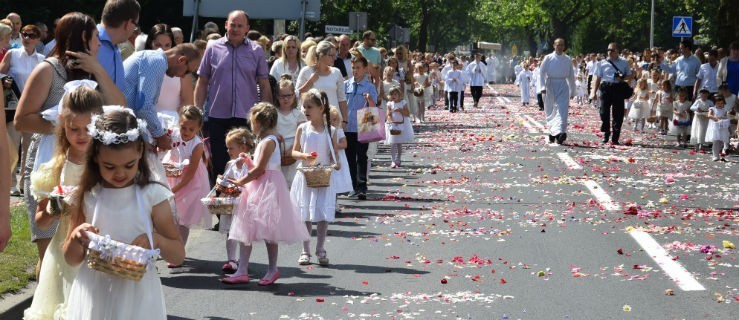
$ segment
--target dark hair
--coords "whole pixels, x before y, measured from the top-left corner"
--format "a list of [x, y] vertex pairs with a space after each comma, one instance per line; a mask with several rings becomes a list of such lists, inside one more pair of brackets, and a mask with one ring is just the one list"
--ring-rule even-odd
[[[75, 68], [68, 64], [70, 58], [64, 53], [68, 51], [77, 52], [87, 52], [89, 49], [89, 44], [94, 34], [97, 30], [95, 20], [91, 17], [85, 14], [78, 12], [71, 12], [63, 16], [58, 23], [55, 32], [56, 45], [49, 55], [57, 58], [60, 64], [64, 66], [67, 72], [67, 81], [86, 79], [90, 77], [90, 74], [79, 69]], [[84, 41], [82, 36], [79, 35], [84, 35]]]
[[607, 45], [611, 46], [618, 51], [621, 51], [621, 47], [619, 43], [617, 42], [612, 42]]
[[[77, 210], [73, 210], [71, 219], [73, 223], [82, 223], [86, 220], [82, 208], [84, 203], [84, 194], [103, 181], [100, 171], [100, 165], [97, 161], [97, 155], [100, 153], [103, 146], [116, 150], [121, 150], [127, 148], [135, 148], [136, 151], [141, 153], [141, 157], [138, 162], [138, 173], [133, 182], [140, 186], [145, 186], [151, 182], [151, 173], [145, 153], [145, 144], [143, 136], [140, 134], [137, 140], [125, 143], [107, 145], [93, 137], [88, 150], [86, 165], [80, 180], [79, 186], [76, 190]], [[125, 133], [132, 128], [138, 128], [138, 123], [136, 117], [128, 111], [124, 109], [105, 112], [93, 125], [99, 130], [111, 132], [117, 134]], [[68, 231], [71, 235], [72, 228]]]
[[174, 39], [174, 35], [170, 27], [166, 24], [161, 23], [159, 24], [155, 24], [150, 30], [147, 37], [145, 44], [145, 49], [149, 50], [153, 50], [152, 44], [155, 39], [160, 35], [165, 35], [169, 37], [171, 41], [173, 47], [176, 45]]
[[[37, 35], [39, 38], [41, 35], [41, 31], [39, 27], [33, 24], [28, 24], [30, 25], [25, 25], [21, 30], [21, 32], [26, 32], [31, 31]], [[43, 40], [42, 38], [41, 40]]]
[[107, 0], [104, 6], [101, 19], [103, 24], [108, 27], [117, 28], [129, 20], [135, 20], [139, 15], [141, 8], [137, 0]]
[[729, 49], [739, 50], [739, 41], [734, 41], [729, 44]]
[[182, 43], [175, 46], [169, 50], [174, 50], [176, 54], [186, 57], [187, 61], [191, 61], [196, 60], [200, 57], [200, 52], [198, 48], [194, 44], [190, 43]]
[[362, 56], [356, 56], [351, 59], [351, 63], [353, 64], [358, 62], [362, 64], [365, 69], [368, 65], [368, 62], [366, 58]]
[[686, 48], [690, 50], [694, 49], [693, 48], [693, 42], [691, 40], [687, 39], [682, 39], [680, 42], [681, 45]]
[[370, 30], [363, 32], [362, 39], [364, 40], [370, 38], [374, 33], [374, 32]]
[[262, 36], [260, 32], [256, 30], [249, 30], [246, 35], [246, 36], [249, 40], [256, 41]]

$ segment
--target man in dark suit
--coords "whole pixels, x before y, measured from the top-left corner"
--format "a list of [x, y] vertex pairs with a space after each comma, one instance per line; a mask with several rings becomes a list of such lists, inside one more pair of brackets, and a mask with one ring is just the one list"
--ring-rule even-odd
[[347, 71], [351, 71], [351, 62], [352, 56], [349, 51], [351, 47], [351, 41], [348, 35], [343, 34], [338, 38], [339, 46], [337, 57], [334, 62], [334, 67], [338, 68], [341, 72], [345, 80], [349, 79], [352, 75]]

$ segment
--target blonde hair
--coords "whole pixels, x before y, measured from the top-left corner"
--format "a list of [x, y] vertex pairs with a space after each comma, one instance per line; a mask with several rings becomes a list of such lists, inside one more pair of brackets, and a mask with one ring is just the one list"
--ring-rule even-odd
[[641, 89], [639, 90], [644, 90], [648, 89], [648, 83], [646, 78], [642, 77], [637, 82], [637, 88]]
[[325, 40], [320, 42], [316, 45], [311, 47], [308, 52], [306, 56], [306, 64], [313, 67], [317, 66], [319, 59], [321, 55], [327, 55], [330, 53], [331, 49], [335, 49], [335, 46], [330, 42]]
[[12, 28], [4, 23], [0, 23], [0, 38], [4, 38], [5, 37], [12, 32]]
[[200, 109], [193, 105], [188, 105], [183, 107], [179, 112], [179, 118], [186, 120], [194, 121], [198, 123], [198, 125], [202, 127], [203, 121], [203, 115]]
[[339, 123], [336, 125], [335, 125], [338, 129], [338, 125], [339, 127], [343, 121], [343, 118], [339, 110], [336, 106], [330, 106], [329, 112], [331, 117], [335, 117], [338, 122]]
[[230, 130], [227, 134], [225, 140], [227, 144], [232, 142], [247, 147], [247, 149], [251, 151], [255, 148], [255, 138], [252, 132], [247, 129], [248, 128], [242, 127], [238, 127]]

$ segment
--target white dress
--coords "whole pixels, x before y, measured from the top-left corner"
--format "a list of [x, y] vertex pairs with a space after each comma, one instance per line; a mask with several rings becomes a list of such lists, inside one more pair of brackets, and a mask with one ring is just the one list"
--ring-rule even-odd
[[707, 128], [709, 124], [709, 120], [707, 117], [709, 109], [713, 106], [712, 102], [708, 101], [703, 101], [699, 99], [692, 104], [691, 109], [694, 113], [691, 130], [691, 135], [690, 142], [694, 144], [702, 144], [706, 142], [705, 138], [706, 136]]
[[181, 78], [177, 77], [170, 77], [166, 74], [163, 79], [158, 98], [155, 108], [157, 112], [161, 112], [174, 117], [178, 119], [178, 111], [181, 106]]
[[[312, 188], [307, 186], [304, 174], [298, 170], [293, 181], [290, 191], [290, 195], [294, 205], [296, 205], [298, 214], [302, 217], [303, 221], [308, 221], [315, 222], [324, 221], [333, 222], [335, 218], [336, 196], [335, 188], [333, 180], [328, 187], [316, 188]], [[317, 163], [324, 164], [329, 164], [333, 162], [330, 152], [331, 152], [330, 139], [326, 130], [319, 132], [315, 131], [309, 121], [302, 125], [302, 135], [299, 139], [299, 142], [302, 147], [302, 152], [306, 153], [317, 152]], [[333, 135], [336, 131], [332, 128], [331, 132]], [[304, 164], [300, 161], [299, 167]]]
[[[340, 170], [336, 171], [332, 173], [331, 183], [334, 184], [335, 193], [339, 194], [353, 191], [353, 187], [349, 169], [348, 161], [346, 155], [345, 150], [338, 150], [339, 156]], [[343, 138], [345, 139], [345, 135], [343, 129], [339, 128], [337, 130], [337, 141]]]
[[[24, 313], [24, 320], [37, 320], [59, 318], [63, 312], [57, 313], [57, 310], [63, 310], [64, 302], [68, 299], [71, 287], [79, 267], [72, 267], [67, 264], [64, 257], [62, 247], [68, 231], [71, 216], [65, 215], [59, 219], [59, 225], [47, 248], [40, 271], [38, 284], [34, 293], [32, 304]], [[77, 186], [85, 166], [66, 161], [61, 173], [61, 180], [60, 185], [67, 186]]]
[[[414, 134], [412, 125], [410, 121], [409, 117], [405, 117], [399, 112], [406, 104], [405, 100], [402, 100], [397, 103], [390, 101], [387, 104], [391, 112], [388, 116], [392, 122], [399, 122], [397, 123], [386, 123], [385, 127], [386, 131], [386, 137], [385, 144], [406, 143], [411, 143], [414, 139]], [[390, 134], [390, 129], [398, 129], [402, 131], [399, 135], [394, 135]]]
[[637, 89], [635, 92], [637, 99], [633, 104], [628, 113], [628, 117], [633, 120], [644, 119], [650, 116], [651, 109], [650, 109], [648, 100], [649, 98], [649, 91]]
[[711, 107], [710, 110], [712, 110], [714, 116], [722, 119], [718, 121], [709, 120], [705, 138], [706, 142], [713, 142], [720, 141], [725, 143], [729, 142], [730, 133], [729, 132], [729, 128], [730, 120], [727, 118], [728, 108], [724, 107], [724, 108]]
[[[149, 268], [140, 281], [128, 280], [91, 269], [87, 265], [86, 261], [83, 261], [72, 286], [66, 310], [66, 319], [78, 320], [83, 319], [166, 319], [167, 315], [161, 283], [157, 270]], [[145, 234], [151, 224], [151, 208], [156, 205], [169, 199], [173, 194], [165, 187], [157, 183], [151, 183], [141, 188], [141, 193], [149, 221], [145, 221], [139, 211], [139, 207], [136, 197], [137, 184], [123, 188], [107, 188], [97, 185], [90, 191], [85, 193], [84, 202], [84, 210], [87, 222], [99, 228], [101, 235], [108, 235], [114, 240], [129, 243], [141, 234]], [[93, 217], [96, 205], [98, 205], [97, 216]]]
[[[305, 114], [298, 108], [294, 108], [290, 113], [286, 115], [278, 111], [278, 120], [275, 130], [277, 134], [283, 137], [285, 152], [290, 153], [293, 147], [295, 134], [296, 134], [297, 128], [300, 124], [307, 121]], [[287, 181], [288, 187], [292, 185], [292, 181], [295, 175], [297, 166], [297, 161], [290, 166], [281, 166], [281, 170]]]

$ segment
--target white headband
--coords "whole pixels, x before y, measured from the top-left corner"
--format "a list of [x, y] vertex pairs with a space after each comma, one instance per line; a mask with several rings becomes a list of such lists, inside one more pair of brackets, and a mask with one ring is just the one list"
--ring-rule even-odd
[[[123, 133], [115, 133], [111, 131], [101, 130], [98, 129], [96, 124], [101, 119], [101, 115], [92, 115], [91, 122], [87, 127], [89, 136], [101, 142], [105, 145], [118, 144], [124, 144], [130, 142], [137, 141], [141, 137], [145, 141], [150, 143], [152, 140], [147, 129], [147, 123], [143, 120], [137, 118], [137, 127], [130, 129]], [[134, 116], [135, 116], [134, 110], [120, 106], [103, 106], [104, 114], [115, 111], [124, 111]]]

